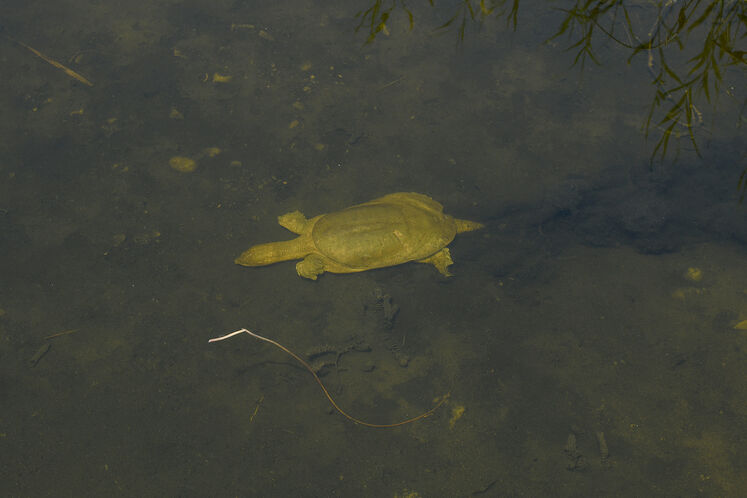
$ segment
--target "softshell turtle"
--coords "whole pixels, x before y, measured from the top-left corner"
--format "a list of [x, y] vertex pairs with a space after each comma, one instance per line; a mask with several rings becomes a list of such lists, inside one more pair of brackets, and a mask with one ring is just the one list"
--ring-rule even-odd
[[295, 265], [299, 275], [314, 280], [323, 272], [348, 273], [396, 265], [412, 261], [433, 264], [443, 276], [450, 276], [447, 267], [453, 263], [447, 246], [458, 233], [483, 228], [481, 223], [457, 219], [443, 213], [443, 206], [426, 195], [415, 193], [393, 193], [377, 199], [336, 212], [321, 215], [308, 219], [298, 210], [278, 217], [279, 224], [300, 236], [293, 240], [262, 244], [251, 247], [236, 259], [235, 263], [246, 266], [261, 266], [288, 260], [303, 259]]

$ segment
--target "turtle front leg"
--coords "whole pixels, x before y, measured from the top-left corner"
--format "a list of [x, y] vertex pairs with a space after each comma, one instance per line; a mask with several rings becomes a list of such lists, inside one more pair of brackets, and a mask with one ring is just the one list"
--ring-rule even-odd
[[285, 214], [278, 217], [278, 223], [285, 228], [292, 232], [300, 235], [307, 229], [309, 220], [299, 211], [297, 210]]
[[418, 262], [425, 263], [433, 264], [439, 272], [443, 275], [448, 277], [453, 275], [448, 271], [447, 267], [453, 263], [451, 258], [449, 248], [444, 248], [438, 252], [427, 258], [418, 261]]
[[296, 264], [296, 269], [299, 276], [313, 280], [316, 280], [318, 275], [324, 273], [325, 269], [324, 263], [321, 257], [315, 254], [310, 254], [301, 261]]

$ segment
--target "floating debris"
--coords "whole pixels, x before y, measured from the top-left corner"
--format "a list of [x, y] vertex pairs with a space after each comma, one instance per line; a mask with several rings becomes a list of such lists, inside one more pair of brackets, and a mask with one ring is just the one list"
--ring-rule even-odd
[[258, 33], [258, 36], [268, 41], [274, 41], [275, 39], [271, 34], [264, 30], [260, 30]]
[[37, 351], [30, 357], [28, 361], [28, 365], [32, 368], [36, 366], [43, 357], [48, 353], [51, 348], [51, 344], [47, 342], [37, 349]]
[[216, 72], [216, 73], [213, 74], [212, 78], [212, 82], [215, 83], [227, 83], [231, 81], [233, 77], [234, 76], [220, 74]]
[[15, 43], [31, 52], [35, 55], [51, 65], [63, 71], [71, 77], [83, 83], [88, 86], [93, 86], [93, 83], [78, 73], [56, 61], [48, 57], [32, 47], [24, 43], [7, 36], [5, 38], [14, 43]]
[[449, 427], [452, 431], [454, 427], [456, 422], [456, 421], [462, 417], [466, 410], [463, 405], [456, 405], [452, 410], [452, 415], [449, 421]]
[[197, 167], [196, 161], [190, 158], [182, 156], [176, 156], [169, 159], [169, 164], [171, 168], [175, 170], [183, 173], [187, 173], [195, 171]]
[[685, 273], [685, 278], [694, 282], [700, 282], [703, 277], [703, 271], [699, 268], [693, 267], [689, 267]]
[[604, 466], [606, 464], [609, 457], [609, 451], [604, 432], [598, 431], [596, 434], [599, 450], [601, 462]]
[[78, 329], [71, 329], [53, 334], [46, 337], [45, 336], [45, 340], [48, 340], [62, 336], [72, 334], [78, 331]]

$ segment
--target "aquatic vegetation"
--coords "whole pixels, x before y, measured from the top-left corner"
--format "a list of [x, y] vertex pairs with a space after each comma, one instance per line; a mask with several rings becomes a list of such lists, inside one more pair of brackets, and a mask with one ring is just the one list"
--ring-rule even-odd
[[456, 25], [457, 38], [460, 43], [464, 41], [465, 31], [468, 16], [471, 22], [475, 22], [480, 26], [489, 16], [493, 15], [497, 18], [506, 17], [507, 24], [512, 24], [514, 29], [516, 29], [518, 19], [517, 19], [519, 8], [519, 0], [512, 0], [510, 9], [505, 11], [506, 0], [491, 0], [487, 1], [483, 0], [474, 3], [470, 0], [463, 0], [452, 17], [437, 28], [442, 31]]
[[[515, 30], [518, 20], [518, 15], [520, 0], [510, 0], [510, 7], [506, 7], [508, 0], [462, 0], [456, 8], [453, 15], [436, 29], [445, 30], [456, 27], [457, 39], [459, 43], [464, 41], [468, 21], [477, 23], [478, 27], [489, 17], [501, 18], [505, 16], [508, 23], [512, 24]], [[367, 44], [373, 42], [379, 33], [390, 35], [387, 24], [393, 14], [399, 9], [407, 15], [409, 30], [413, 30], [415, 17], [412, 10], [408, 7], [403, 0], [391, 0], [386, 8], [383, 0], [374, 0], [374, 2], [368, 9], [359, 11], [355, 16], [361, 20], [354, 31], [359, 32], [364, 26], [368, 28]], [[435, 0], [427, 0], [431, 7], [435, 7]]]
[[[736, 66], [744, 69], [747, 64], [746, 52], [737, 46], [747, 35], [747, 2], [739, 0], [652, 0], [646, 3], [627, 0], [576, 0], [570, 8], [556, 7], [563, 15], [557, 30], [547, 41], [566, 36], [572, 40], [566, 50], [576, 51], [572, 64], [583, 66], [587, 60], [601, 64], [593, 46], [603, 39], [611, 39], [619, 46], [629, 49], [628, 64], [638, 57], [646, 57], [646, 65], [655, 92], [642, 126], [645, 139], [653, 135], [658, 136], [650, 156], [650, 166], [656, 161], [664, 161], [671, 152], [672, 138], [686, 137], [697, 155], [701, 156], [697, 132], [707, 120], [702, 109], [704, 102], [714, 108], [719, 96], [735, 97], [734, 88], [724, 78], [726, 69]], [[458, 43], [463, 43], [470, 22], [479, 29], [486, 20], [505, 18], [507, 23], [517, 29], [520, 0], [464, 0], [459, 2], [454, 12], [437, 30], [455, 29]], [[412, 10], [401, 0], [374, 0], [373, 6], [356, 14], [360, 20], [356, 32], [367, 26], [368, 32], [366, 43], [372, 43], [380, 33], [390, 34], [387, 24], [398, 9], [407, 14], [410, 31], [413, 27], [415, 17]], [[739, 181], [739, 189], [743, 200], [746, 187], [744, 173]], [[746, 105], [739, 110], [741, 121]], [[435, 0], [428, 0], [431, 7], [435, 7]], [[674, 157], [678, 156], [679, 146]]]
[[[592, 48], [595, 34], [600, 33], [633, 52], [627, 58], [628, 63], [641, 54], [645, 54], [655, 93], [643, 128], [647, 139], [654, 129], [659, 130], [661, 134], [651, 154], [651, 164], [657, 158], [665, 160], [671, 137], [687, 135], [696, 153], [701, 156], [694, 129], [704, 122], [703, 114], [697, 107], [698, 98], [703, 96], [709, 105], [719, 94], [724, 86], [723, 74], [726, 67], [746, 64], [745, 51], [737, 48], [737, 42], [745, 37], [747, 24], [747, 3], [737, 0], [687, 0], [679, 2], [660, 0], [649, 7], [637, 5], [625, 0], [578, 0], [573, 8], [562, 10], [566, 15], [553, 39], [565, 34], [578, 39], [568, 49], [578, 49], [574, 62], [583, 64], [587, 57], [598, 64]], [[660, 118], [654, 116], [665, 106], [665, 115]], [[645, 9], [641, 14], [633, 13], [633, 7]], [[731, 89], [727, 88], [724, 92], [731, 96]], [[686, 62], [679, 62], [683, 54]], [[652, 18], [654, 22], [649, 25], [647, 20]], [[671, 53], [675, 47], [680, 53]]]

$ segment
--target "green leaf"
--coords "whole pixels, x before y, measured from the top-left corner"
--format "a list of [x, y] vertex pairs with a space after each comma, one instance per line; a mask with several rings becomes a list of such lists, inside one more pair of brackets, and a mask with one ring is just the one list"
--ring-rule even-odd
[[704, 70], [703, 77], [701, 83], [701, 87], [703, 90], [705, 95], [708, 102], [710, 102], [710, 97], [708, 81], [708, 72]]
[[470, 14], [470, 16], [473, 20], [475, 17], [475, 13], [472, 7], [471, 0], [464, 0], [464, 3]]
[[459, 16], [459, 12], [458, 11], [455, 15], [448, 20], [442, 25], [437, 27], [437, 29], [442, 29], [450, 26]]
[[664, 132], [661, 138], [654, 149], [652, 153], [652, 157], [656, 155], [657, 151], [661, 148], [662, 149], [661, 154], [662, 159], [666, 156], [666, 152], [668, 147], [668, 143], [673, 129], [677, 122], [673, 122]]
[[713, 9], [719, 2], [719, 0], [712, 0], [712, 2], [707, 6], [705, 10], [701, 15], [701, 16], [691, 23], [687, 30], [689, 33], [699, 25], [705, 21], [705, 20], [710, 14]]
[[676, 29], [677, 32], [681, 31], [685, 26], [687, 22], [687, 17], [686, 13], [687, 5], [683, 5], [679, 12], [677, 28]]

